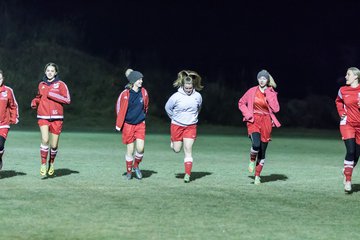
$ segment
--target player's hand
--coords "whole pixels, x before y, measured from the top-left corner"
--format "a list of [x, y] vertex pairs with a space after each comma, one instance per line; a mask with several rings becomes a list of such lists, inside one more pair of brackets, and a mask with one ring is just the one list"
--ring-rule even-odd
[[31, 107], [32, 109], [36, 109], [39, 103], [39, 99], [35, 98], [31, 101]]
[[10, 124], [17, 124], [19, 121], [18, 117], [17, 119], [16, 117], [15, 121], [12, 121], [11, 119]]
[[346, 113], [343, 113], [341, 117], [341, 121], [342, 120], [346, 117]]

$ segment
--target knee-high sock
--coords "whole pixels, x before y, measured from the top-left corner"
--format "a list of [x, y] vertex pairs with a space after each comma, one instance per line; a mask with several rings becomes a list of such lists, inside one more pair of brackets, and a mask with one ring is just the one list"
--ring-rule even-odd
[[49, 147], [46, 145], [41, 144], [40, 147], [41, 162], [42, 164], [46, 164], [47, 163], [47, 159], [49, 150]]
[[258, 163], [257, 167], [256, 165], [255, 176], [260, 176], [262, 170], [265, 162], [265, 159], [261, 159]]
[[50, 158], [49, 162], [52, 164], [53, 164], [58, 151], [56, 150], [58, 149], [53, 149], [52, 147], [50, 150]]
[[135, 156], [134, 162], [134, 166], [132, 167], [137, 168], [138, 168], [139, 165], [142, 160], [143, 156], [143, 154], [141, 154], [136, 151]]
[[188, 157], [184, 158], [185, 174], [191, 175], [189, 174], [191, 174], [193, 159], [192, 157]]
[[344, 160], [344, 173], [346, 180], [347, 181], [351, 181], [352, 174], [353, 170], [354, 161], [352, 161]]
[[134, 160], [133, 156], [131, 156], [125, 155], [126, 165], [126, 169], [127, 173], [131, 173], [132, 171], [133, 160]]

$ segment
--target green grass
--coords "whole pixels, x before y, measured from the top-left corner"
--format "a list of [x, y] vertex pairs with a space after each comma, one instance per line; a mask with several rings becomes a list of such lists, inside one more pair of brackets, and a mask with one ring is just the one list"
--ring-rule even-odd
[[[250, 143], [244, 134], [214, 135], [208, 133], [200, 134], [194, 146], [194, 162], [192, 180], [189, 184], [183, 183], [183, 152], [176, 154], [169, 150], [169, 136], [162, 134], [147, 134], [145, 157], [142, 165], [144, 180], [125, 181], [122, 175], [125, 170], [124, 154], [126, 148], [121, 142], [121, 135], [113, 133], [87, 133], [65, 132], [61, 135], [59, 152], [56, 161], [55, 178], [42, 178], [39, 173], [40, 164], [39, 153], [39, 132], [12, 131], [9, 135], [4, 160], [4, 167], [0, 174], [0, 239], [194, 239], [359, 239], [360, 235], [356, 230], [360, 213], [360, 178], [356, 168], [353, 176], [354, 194], [344, 194], [341, 173], [345, 149], [337, 131], [317, 131], [311, 135], [311, 131], [284, 130], [274, 131], [273, 140], [269, 146], [262, 179], [264, 183], [259, 186], [253, 185], [253, 179], [247, 172]], [[240, 129], [234, 131], [246, 132]]]

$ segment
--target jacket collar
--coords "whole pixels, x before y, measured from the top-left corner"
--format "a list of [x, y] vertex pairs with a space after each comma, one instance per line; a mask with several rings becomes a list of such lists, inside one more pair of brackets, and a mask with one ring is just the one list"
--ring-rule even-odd
[[50, 83], [48, 79], [45, 75], [42, 79], [42, 83], [43, 82], [49, 86], [50, 85], [53, 83], [60, 81], [60, 78], [57, 76], [54, 77], [56, 78], [52, 81]]

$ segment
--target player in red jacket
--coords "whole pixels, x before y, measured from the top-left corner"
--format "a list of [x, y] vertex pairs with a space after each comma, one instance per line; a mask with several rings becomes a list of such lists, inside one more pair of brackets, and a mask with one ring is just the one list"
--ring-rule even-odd
[[255, 179], [254, 184], [258, 185], [261, 183], [260, 176], [265, 160], [265, 155], [268, 144], [271, 139], [272, 126], [279, 127], [281, 126], [274, 113], [278, 112], [280, 109], [277, 97], [277, 93], [273, 90], [276, 88], [276, 83], [270, 74], [265, 70], [261, 70], [257, 75], [258, 85], [249, 89], [240, 99], [238, 103], [239, 109], [244, 117], [243, 121], [247, 122], [248, 134], [252, 142], [252, 146], [250, 150], [250, 160], [248, 169], [250, 173], [254, 173], [255, 169]]
[[4, 85], [4, 77], [3, 72], [4, 71], [0, 70], [0, 171], [2, 168], [3, 164], [2, 157], [4, 153], [4, 149], [5, 141], [6, 141], [9, 130], [11, 124], [17, 124], [19, 121], [18, 107], [13, 90], [9, 87]]
[[338, 92], [338, 95], [335, 101], [338, 113], [340, 117], [340, 131], [346, 147], [346, 152], [343, 171], [344, 177], [344, 188], [345, 192], [351, 192], [352, 190], [351, 180], [353, 169], [357, 162], [360, 155], [360, 86], [359, 82], [360, 76], [360, 70], [354, 67], [350, 67], [347, 71], [345, 78], [346, 78], [346, 86], [341, 87]]
[[[41, 143], [40, 147], [41, 163], [40, 174], [43, 176], [47, 174], [52, 176], [54, 173], [54, 163], [58, 150], [59, 137], [62, 130], [63, 122], [63, 104], [70, 104], [71, 99], [67, 85], [58, 77], [58, 66], [54, 63], [47, 63], [44, 69], [45, 75], [38, 86], [38, 93], [31, 103], [32, 108], [37, 110], [38, 126], [39, 124], [41, 135]], [[50, 145], [49, 166], [47, 170], [47, 161], [49, 149], [49, 143]]]
[[117, 116], [116, 121], [116, 130], [122, 132], [122, 140], [123, 144], [126, 144], [127, 148], [125, 156], [127, 173], [126, 174], [126, 179], [129, 180], [132, 178], [132, 169], [134, 169], [137, 179], [142, 179], [142, 174], [139, 165], [142, 160], [144, 152], [145, 132], [146, 125], [144, 125], [149, 103], [149, 98], [146, 89], [142, 87], [143, 79], [142, 73], [128, 69], [125, 74], [129, 82], [126, 87], [126, 89], [122, 91], [118, 98], [116, 105], [116, 112]]

